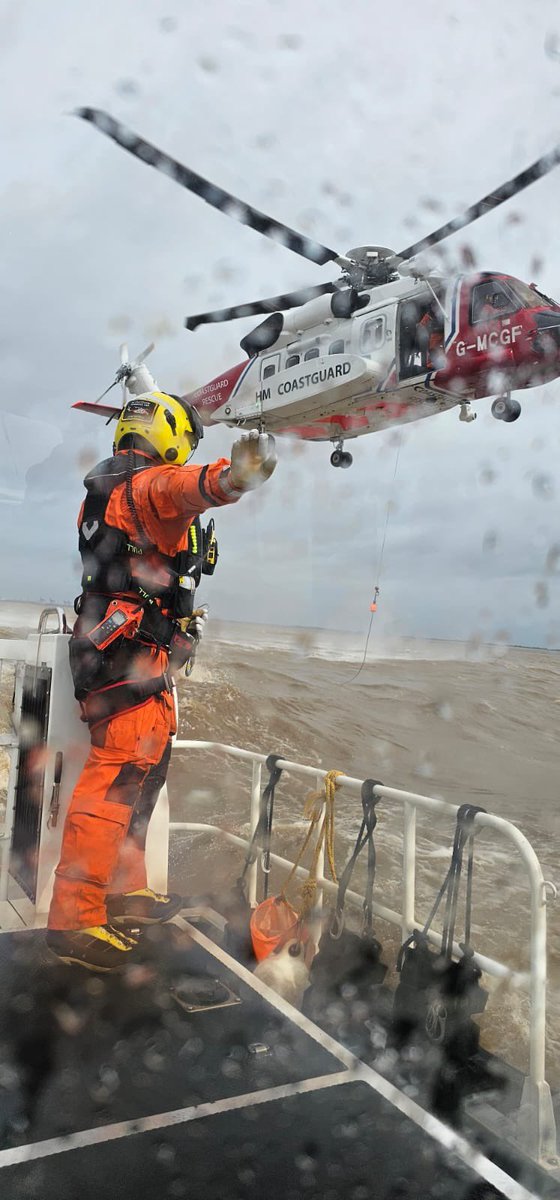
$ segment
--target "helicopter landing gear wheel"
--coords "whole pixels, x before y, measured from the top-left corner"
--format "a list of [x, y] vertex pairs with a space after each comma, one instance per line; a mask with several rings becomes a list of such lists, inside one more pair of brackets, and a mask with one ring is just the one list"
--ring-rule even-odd
[[352, 465], [353, 459], [352, 455], [348, 452], [346, 452], [341, 449], [335, 449], [331, 455], [330, 460], [332, 467], [348, 468]]
[[512, 400], [510, 394], [505, 395], [497, 398], [493, 403], [491, 407], [492, 414], [496, 419], [505, 421], [507, 424], [517, 420], [521, 413], [521, 406], [518, 401]]
[[470, 411], [469, 402], [464, 402], [460, 404], [459, 420], [462, 422], [471, 423], [477, 419], [477, 414]]

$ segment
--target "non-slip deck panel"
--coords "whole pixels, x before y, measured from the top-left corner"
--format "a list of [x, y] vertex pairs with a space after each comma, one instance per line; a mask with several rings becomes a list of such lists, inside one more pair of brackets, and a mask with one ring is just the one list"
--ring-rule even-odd
[[[0, 1146], [3, 1128], [24, 1109], [31, 1124], [20, 1141], [33, 1141], [63, 1135], [69, 1131], [138, 1117], [293, 1082], [339, 1070], [341, 1063], [174, 927], [154, 927], [145, 934], [138, 963], [121, 975], [97, 975], [56, 963], [44, 949], [44, 933], [32, 931], [0, 937], [0, 1044], [5, 1045], [6, 1067], [20, 1077], [11, 1087], [0, 1089]], [[235, 1006], [188, 1014], [170, 996], [170, 985], [186, 975], [201, 973], [224, 980], [243, 1001]], [[250, 1052], [256, 1042], [269, 1048], [264, 1054]]]
[[[44, 950], [44, 933], [32, 931], [0, 937], [0, 1147], [26, 1146], [31, 1160], [12, 1166], [0, 1153], [0, 1194], [8, 1200], [159, 1200], [164, 1197], [192, 1200], [277, 1200], [316, 1200], [437, 1200], [496, 1200], [500, 1196], [367, 1084], [346, 1075], [342, 1063], [213, 957], [175, 927], [154, 927], [144, 938], [138, 962], [122, 976], [97, 976], [56, 963]], [[170, 985], [183, 975], [201, 973], [224, 980], [242, 999], [242, 1004], [188, 1015], [170, 998]], [[251, 1096], [243, 1109], [228, 1108], [248, 1095], [288, 1085], [295, 1090], [307, 1080], [318, 1090], [254, 1102]], [[45, 1148], [38, 1143], [92, 1130], [100, 1142], [66, 1150], [63, 1140]], [[229, 1111], [179, 1114], [175, 1124], [156, 1116], [216, 1101]], [[139, 1132], [137, 1122], [152, 1116], [160, 1128]], [[513, 1153], [507, 1153], [500, 1164], [518, 1175]], [[13, 1125], [25, 1110], [30, 1124], [18, 1134]], [[554, 1184], [535, 1187], [537, 1196], [555, 1195]], [[522, 1168], [522, 1176], [529, 1189], [536, 1176]], [[267, 1046], [265, 1054], [250, 1053], [254, 1042]], [[109, 1129], [117, 1122], [130, 1122], [122, 1132]]]
[[363, 1083], [346, 1083], [309, 1096], [294, 1096], [237, 1112], [215, 1115], [158, 1133], [142, 1134], [105, 1145], [75, 1150], [2, 1171], [1, 1181], [10, 1200], [60, 1200], [76, 1196], [83, 1200], [102, 1200], [119, 1196], [119, 1200], [159, 1200], [164, 1197], [191, 1200], [300, 1200], [304, 1197], [337, 1200], [493, 1200], [501, 1194], [485, 1186], [465, 1167], [449, 1160], [436, 1143], [427, 1138]]

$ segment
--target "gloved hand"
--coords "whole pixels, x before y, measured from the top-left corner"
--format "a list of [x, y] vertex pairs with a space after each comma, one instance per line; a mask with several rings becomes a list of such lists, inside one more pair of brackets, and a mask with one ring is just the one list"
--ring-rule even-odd
[[186, 631], [200, 642], [204, 634], [208, 617], [208, 608], [205, 604], [194, 611], [191, 617]]
[[199, 643], [204, 635], [205, 630], [208, 619], [208, 609], [207, 605], [203, 605], [195, 610], [189, 618], [183, 618], [179, 623], [184, 633], [195, 640], [195, 644]]
[[277, 463], [274, 438], [270, 435], [253, 429], [242, 433], [237, 441], [233, 445], [231, 453], [230, 480], [233, 487], [242, 491], [247, 491], [258, 487], [272, 475]]

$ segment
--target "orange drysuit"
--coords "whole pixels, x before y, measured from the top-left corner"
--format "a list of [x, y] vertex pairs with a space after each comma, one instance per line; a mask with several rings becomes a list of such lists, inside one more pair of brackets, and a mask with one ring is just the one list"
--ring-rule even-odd
[[[144, 851], [149, 820], [167, 772], [175, 724], [174, 701], [169, 687], [110, 717], [95, 718], [95, 692], [85, 705], [91, 736], [91, 750], [73, 794], [65, 822], [60, 862], [57, 868], [48, 924], [52, 930], [74, 930], [106, 924], [106, 895], [133, 891], [146, 886]], [[222, 459], [208, 466], [150, 465], [132, 476], [133, 504], [148, 541], [169, 557], [188, 546], [188, 529], [193, 519], [210, 507], [228, 504], [240, 498], [224, 473], [230, 462]], [[164, 676], [170, 660], [166, 649], [153, 645], [138, 645], [136, 640], [129, 642], [131, 663], [126, 680], [143, 680]], [[123, 483], [112, 490], [105, 511], [105, 524], [126, 533], [133, 543], [138, 534]], [[80, 618], [73, 633], [80, 632]]]

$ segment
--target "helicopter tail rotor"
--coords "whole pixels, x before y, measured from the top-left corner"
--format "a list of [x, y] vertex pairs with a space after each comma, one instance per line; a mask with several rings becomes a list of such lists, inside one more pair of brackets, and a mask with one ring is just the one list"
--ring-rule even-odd
[[121, 364], [116, 373], [115, 383], [121, 382], [123, 395], [123, 407], [127, 400], [127, 392], [133, 395], [137, 395], [156, 390], [158, 385], [148, 369], [144, 364], [145, 360], [156, 346], [152, 341], [137, 357], [133, 363], [129, 361], [127, 344], [123, 343], [120, 347], [120, 358]]
[[[127, 392], [131, 395], [138, 395], [157, 390], [159, 385], [144, 364], [145, 360], [155, 347], [155, 343], [151, 342], [132, 363], [129, 360], [127, 343], [122, 343], [119, 349], [120, 359], [120, 365], [111, 384], [104, 391], [93, 403], [84, 403], [76, 404], [72, 407], [80, 407], [89, 412], [95, 412], [97, 406], [107, 393], [121, 382], [122, 388], [122, 408], [126, 404], [128, 397]], [[100, 406], [99, 411], [102, 416], [106, 414], [106, 406]], [[115, 407], [113, 413], [121, 411]]]

